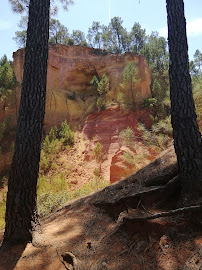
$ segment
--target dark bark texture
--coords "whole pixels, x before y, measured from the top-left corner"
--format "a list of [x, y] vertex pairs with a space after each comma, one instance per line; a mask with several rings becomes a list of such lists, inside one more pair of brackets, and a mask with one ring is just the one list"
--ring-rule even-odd
[[169, 54], [170, 58], [169, 69], [171, 103], [171, 116], [173, 131], [174, 145], [177, 157], [180, 173], [181, 185], [182, 189], [181, 198], [186, 206], [187, 205], [200, 198], [202, 190], [202, 165], [201, 142], [201, 135], [197, 124], [195, 108], [192, 92], [191, 79], [189, 72], [188, 50], [186, 30], [186, 23], [184, 15], [184, 5], [183, 0], [167, 0], [168, 37], [169, 45]]
[[32, 240], [32, 232], [38, 221], [36, 199], [36, 190], [39, 168], [41, 145], [42, 130], [45, 111], [46, 85], [47, 75], [48, 44], [49, 32], [49, 14], [50, 0], [30, 0], [29, 11], [29, 19], [27, 35], [27, 41], [25, 53], [24, 72], [23, 77], [22, 90], [17, 130], [15, 147], [8, 184], [7, 202], [6, 209], [6, 224], [4, 236], [4, 243], [14, 244], [25, 243]]

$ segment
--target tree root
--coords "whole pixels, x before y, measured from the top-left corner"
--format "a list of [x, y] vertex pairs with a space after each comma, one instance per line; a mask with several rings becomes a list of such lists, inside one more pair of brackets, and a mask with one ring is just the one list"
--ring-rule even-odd
[[[119, 214], [125, 210], [129, 211], [127, 210], [130, 208], [136, 209], [142, 201], [145, 205], [146, 204], [145, 200], [150, 202], [148, 203], [151, 204], [155, 202], [157, 197], [158, 197], [158, 199], [160, 194], [163, 189], [163, 187], [156, 187], [148, 190], [139, 192], [131, 195], [127, 195], [120, 198], [116, 198], [112, 201], [100, 200], [93, 203], [94, 206], [103, 209], [108, 213], [112, 215], [115, 219], [119, 216]], [[155, 200], [152, 199], [153, 195], [155, 198]]]
[[99, 200], [93, 203], [94, 206], [97, 207], [104, 209], [107, 213], [111, 214], [115, 219], [119, 216], [119, 214], [125, 210], [128, 211], [128, 209], [133, 208], [131, 209], [136, 209], [139, 207], [140, 203], [146, 205], [151, 205], [155, 203], [160, 204], [164, 203], [166, 201], [178, 193], [180, 189], [180, 184], [179, 177], [177, 176], [172, 179], [164, 186], [147, 188], [146, 190], [136, 193], [128, 195], [126, 195], [120, 198], [119, 197], [112, 200], [109, 199], [108, 201], [104, 200]]
[[159, 218], [162, 217], [166, 217], [180, 214], [184, 213], [188, 213], [199, 212], [201, 209], [202, 211], [202, 205], [194, 205], [196, 206], [191, 206], [168, 211], [167, 212], [163, 212], [150, 215], [151, 216], [141, 217], [128, 217], [128, 216], [123, 218], [123, 222], [128, 221], [132, 221], [137, 222], [146, 221]]

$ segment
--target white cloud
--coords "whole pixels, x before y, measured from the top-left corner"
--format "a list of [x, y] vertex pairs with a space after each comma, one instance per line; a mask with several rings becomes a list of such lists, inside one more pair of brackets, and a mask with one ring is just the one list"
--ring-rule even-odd
[[187, 32], [188, 36], [197, 36], [202, 35], [202, 18], [198, 18], [192, 21], [188, 21], [187, 24]]
[[0, 20], [0, 31], [2, 31], [12, 28], [12, 23], [8, 21], [4, 20]]
[[[187, 21], [187, 33], [188, 37], [199, 36], [201, 36], [202, 34], [202, 18], [197, 18], [191, 21]], [[159, 35], [167, 38], [168, 32], [167, 27], [164, 27], [159, 29]]]

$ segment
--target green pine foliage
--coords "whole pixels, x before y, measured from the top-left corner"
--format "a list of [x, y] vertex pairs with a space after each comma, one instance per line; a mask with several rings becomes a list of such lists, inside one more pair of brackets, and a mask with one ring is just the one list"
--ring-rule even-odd
[[163, 120], [160, 120], [158, 123], [154, 124], [150, 130], [145, 127], [144, 124], [140, 123], [138, 125], [138, 130], [140, 134], [142, 142], [147, 146], [151, 146], [152, 145], [156, 147], [160, 150], [159, 151], [165, 150], [172, 142], [172, 130], [171, 119], [172, 118], [168, 117]]
[[129, 108], [129, 101], [126, 97], [126, 96], [123, 92], [119, 92], [117, 95], [117, 101], [121, 109], [122, 110], [127, 112]]
[[98, 141], [95, 145], [94, 150], [93, 148], [92, 155], [93, 159], [95, 159], [97, 163], [98, 163], [102, 162], [103, 158], [103, 145], [99, 142]]
[[16, 84], [16, 80], [11, 63], [8, 60], [6, 55], [5, 55], [1, 58], [0, 63], [0, 102], [6, 99], [12, 92]]
[[108, 93], [109, 89], [109, 78], [105, 75], [107, 74], [103, 74], [102, 78], [101, 79], [94, 76], [90, 82], [90, 83], [95, 90], [97, 91], [99, 96], [98, 97], [96, 101], [96, 106], [98, 110], [105, 110], [106, 106], [106, 94]]
[[109, 89], [109, 78], [105, 75], [107, 74], [103, 74], [103, 75], [99, 83], [98, 84], [98, 85], [97, 89], [100, 96], [104, 96], [108, 93]]
[[93, 76], [92, 80], [90, 82], [91, 85], [93, 90], [97, 91], [98, 89], [98, 85], [100, 81], [100, 78], [96, 76]]
[[65, 146], [72, 145], [74, 144], [74, 133], [71, 129], [71, 127], [67, 124], [66, 120], [61, 123], [61, 128], [59, 132], [59, 136], [61, 141]]
[[71, 127], [67, 124], [66, 120], [61, 123], [61, 127], [59, 130], [56, 126], [52, 127], [48, 135], [45, 136], [45, 138], [42, 143], [41, 155], [40, 164], [40, 174], [42, 174], [48, 172], [52, 165], [52, 159], [63, 149], [67, 149], [74, 144], [74, 133], [71, 129]]

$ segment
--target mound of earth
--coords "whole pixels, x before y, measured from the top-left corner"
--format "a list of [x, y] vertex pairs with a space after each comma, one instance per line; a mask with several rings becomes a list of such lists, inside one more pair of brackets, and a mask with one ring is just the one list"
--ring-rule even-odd
[[[6, 270], [17, 269], [21, 270], [34, 269], [60, 270], [64, 269], [101, 270], [108, 269], [119, 270], [126, 269], [131, 270], [142, 269], [146, 270], [159, 269], [171, 270], [176, 269], [202, 269], [202, 241], [201, 228], [194, 222], [193, 213], [179, 214], [170, 217], [166, 216], [156, 219], [136, 221], [135, 217], [148, 217], [158, 212], [167, 211], [176, 207], [176, 196], [174, 192], [171, 199], [160, 205], [155, 202], [156, 195], [170, 179], [176, 178], [178, 171], [174, 149], [171, 147], [150, 164], [124, 180], [111, 185], [96, 193], [63, 206], [51, 215], [41, 221], [41, 231], [35, 231], [33, 235], [34, 241], [24, 246], [18, 246], [0, 252], [0, 270]], [[0, 231], [0, 241], [3, 237], [3, 231]]]

